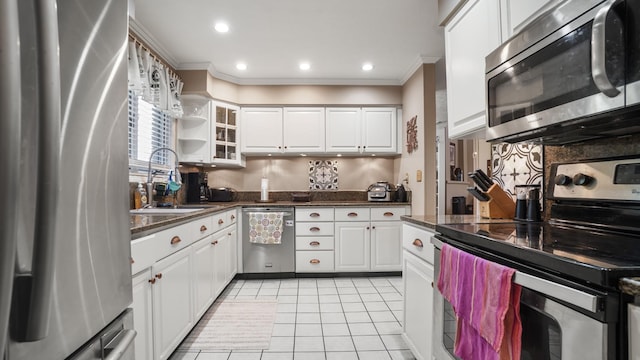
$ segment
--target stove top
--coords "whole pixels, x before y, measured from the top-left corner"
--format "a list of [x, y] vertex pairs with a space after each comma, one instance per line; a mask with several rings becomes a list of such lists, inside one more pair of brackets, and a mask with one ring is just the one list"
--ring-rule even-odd
[[584, 283], [594, 284], [607, 288], [616, 287], [620, 277], [640, 275], [640, 236], [556, 223], [536, 223], [515, 222], [511, 223], [495, 223], [455, 224], [437, 225], [436, 231], [449, 238], [459, 242], [517, 262], [524, 265]]

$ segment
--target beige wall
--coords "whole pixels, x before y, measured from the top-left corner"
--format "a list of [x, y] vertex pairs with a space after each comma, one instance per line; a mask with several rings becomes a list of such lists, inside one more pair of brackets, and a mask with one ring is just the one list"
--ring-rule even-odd
[[241, 105], [350, 105], [370, 105], [381, 106], [390, 105], [394, 106], [402, 104], [402, 86], [341, 86], [319, 85], [310, 86], [298, 85], [239, 85], [215, 78], [205, 70], [184, 70], [178, 72], [185, 84], [183, 90], [184, 94], [194, 93], [208, 96], [214, 99]]
[[[408, 186], [412, 191], [412, 214], [421, 215], [428, 215], [435, 214], [436, 204], [436, 197], [435, 186], [436, 182], [435, 123], [435, 68], [433, 64], [425, 64], [417, 70], [403, 86], [403, 113], [402, 117], [403, 149], [402, 157], [396, 160], [395, 169], [399, 182], [408, 174], [409, 181]], [[413, 116], [417, 116], [417, 128], [418, 149], [409, 155], [406, 148], [406, 124]], [[417, 182], [417, 171], [422, 171], [422, 181]]]
[[337, 158], [330, 158], [310, 156], [306, 157], [297, 157], [275, 158], [267, 157], [247, 159], [245, 169], [214, 169], [209, 171], [208, 178], [210, 187], [230, 187], [237, 190], [250, 191], [259, 191], [262, 176], [268, 176], [270, 191], [304, 191], [309, 190], [308, 169], [310, 160], [338, 160], [338, 166], [339, 190], [364, 191], [372, 183], [379, 181], [394, 181], [394, 174], [393, 159], [380, 157], [352, 158], [341, 157]]

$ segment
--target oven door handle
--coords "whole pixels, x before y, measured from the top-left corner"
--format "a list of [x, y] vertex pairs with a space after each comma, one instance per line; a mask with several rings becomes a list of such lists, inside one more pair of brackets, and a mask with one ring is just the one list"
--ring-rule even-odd
[[[590, 294], [573, 288], [540, 278], [518, 271], [516, 271], [513, 278], [513, 283], [520, 285], [525, 288], [533, 290], [543, 294], [543, 295], [558, 299], [574, 305], [593, 313], [598, 312], [599, 296]], [[442, 241], [432, 236], [432, 242], [437, 249], [441, 250], [443, 245]]]

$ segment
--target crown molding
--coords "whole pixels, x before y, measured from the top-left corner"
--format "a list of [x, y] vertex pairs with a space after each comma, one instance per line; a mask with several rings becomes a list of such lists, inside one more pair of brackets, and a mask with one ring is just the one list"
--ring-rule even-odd
[[403, 86], [423, 64], [434, 64], [443, 57], [439, 56], [433, 56], [419, 55], [414, 62], [408, 69], [403, 77], [400, 82]]
[[138, 37], [139, 40], [143, 42], [148, 46], [170, 66], [175, 69], [177, 69], [178, 61], [164, 45], [159, 41], [153, 37], [150, 32], [145, 29], [144, 26], [139, 23], [133, 18], [129, 16], [129, 30]]

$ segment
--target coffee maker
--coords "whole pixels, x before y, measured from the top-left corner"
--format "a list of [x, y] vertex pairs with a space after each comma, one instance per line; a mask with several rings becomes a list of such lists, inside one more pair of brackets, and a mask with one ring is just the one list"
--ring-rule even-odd
[[190, 172], [188, 173], [183, 173], [182, 178], [186, 185], [186, 203], [198, 203], [207, 202], [209, 199], [208, 174], [205, 172]]

